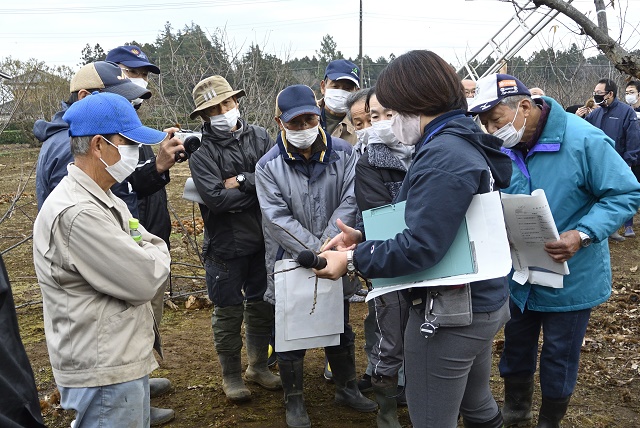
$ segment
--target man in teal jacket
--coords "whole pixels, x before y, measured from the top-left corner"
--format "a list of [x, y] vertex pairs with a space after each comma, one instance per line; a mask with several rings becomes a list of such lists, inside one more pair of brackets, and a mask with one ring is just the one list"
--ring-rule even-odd
[[505, 383], [505, 401], [503, 414], [506, 427], [530, 420], [533, 389], [533, 378], [536, 368], [539, 332], [543, 328], [543, 343], [540, 358], [540, 379], [542, 398], [538, 427], [559, 427], [576, 384], [581, 346], [592, 308], [607, 300], [611, 292], [610, 258], [607, 238], [619, 225], [635, 214], [640, 203], [640, 185], [624, 161], [615, 150], [613, 141], [599, 129], [571, 114], [567, 114], [555, 100], [544, 96], [533, 101], [527, 88], [514, 76], [495, 74], [479, 80], [476, 97], [469, 111], [478, 115], [488, 132], [503, 139], [503, 151], [511, 157], [513, 164], [511, 183], [505, 193], [528, 194], [537, 189], [544, 189], [560, 236], [558, 241], [547, 243], [544, 249], [557, 263], [568, 262], [570, 274], [564, 277], [563, 288], [552, 288], [527, 282], [523, 286], [510, 279], [511, 299], [511, 319], [505, 327], [505, 344], [499, 367]]

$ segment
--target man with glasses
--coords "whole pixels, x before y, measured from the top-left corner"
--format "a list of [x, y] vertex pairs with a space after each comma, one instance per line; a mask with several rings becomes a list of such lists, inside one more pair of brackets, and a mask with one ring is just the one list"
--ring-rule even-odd
[[136, 167], [139, 144], [159, 144], [168, 138], [167, 133], [142, 126], [131, 103], [120, 95], [96, 92], [71, 105], [61, 118], [69, 125], [70, 145], [74, 163], [68, 165], [68, 173], [53, 190], [41, 208], [34, 224], [34, 264], [43, 299], [44, 327], [54, 377], [61, 396], [61, 407], [76, 410], [75, 427], [128, 426], [150, 426], [150, 406], [149, 373], [158, 367], [152, 349], [157, 340], [150, 301], [164, 284], [169, 273], [170, 257], [166, 243], [139, 226], [142, 239], [138, 242], [131, 238], [129, 222], [132, 216], [125, 203], [111, 192], [111, 186], [126, 179]]
[[[600, 129], [608, 136], [615, 141], [615, 148], [618, 153], [632, 169], [640, 161], [638, 157], [640, 153], [640, 129], [635, 111], [628, 105], [619, 101], [617, 97], [618, 86], [610, 79], [600, 79], [593, 92], [594, 102], [601, 106], [584, 117], [588, 122]], [[633, 217], [624, 223], [625, 230], [623, 238], [616, 230], [609, 238], [614, 241], [624, 241], [626, 237], [636, 237], [633, 228]], [[581, 108], [575, 113], [581, 117], [585, 116], [585, 108]]]
[[[320, 251], [326, 241], [340, 232], [336, 225], [337, 218], [352, 226], [355, 222], [356, 204], [354, 193], [355, 166], [357, 155], [351, 145], [341, 138], [333, 137], [319, 126], [321, 112], [312, 89], [304, 85], [292, 85], [283, 90], [277, 95], [275, 118], [280, 131], [274, 147], [258, 162], [255, 173], [257, 193], [263, 217], [262, 226], [265, 238], [267, 273], [273, 273], [276, 260], [297, 258], [298, 254], [305, 249]], [[336, 386], [335, 401], [363, 412], [374, 412], [377, 407], [376, 403], [364, 397], [358, 389], [355, 368], [354, 334], [349, 323], [349, 302], [344, 301], [344, 332], [340, 336], [340, 345], [324, 348], [333, 372], [333, 379]], [[276, 353], [286, 407], [286, 422], [289, 427], [309, 427], [311, 423], [303, 400], [303, 360], [306, 349]], [[265, 300], [275, 306], [275, 287], [273, 275], [269, 275]]]

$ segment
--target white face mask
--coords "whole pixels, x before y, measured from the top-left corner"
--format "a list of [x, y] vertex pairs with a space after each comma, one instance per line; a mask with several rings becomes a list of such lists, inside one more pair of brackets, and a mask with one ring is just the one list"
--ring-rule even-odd
[[325, 89], [324, 99], [325, 105], [332, 111], [336, 113], [347, 113], [346, 99], [351, 93], [344, 90], [338, 89]]
[[378, 121], [372, 122], [373, 134], [377, 135], [380, 140], [386, 145], [389, 146], [394, 145], [398, 143], [398, 139], [392, 129], [391, 124], [391, 120], [382, 120]]
[[210, 123], [212, 127], [221, 131], [226, 132], [230, 132], [237, 124], [240, 115], [237, 106], [223, 114], [218, 115], [210, 117]]
[[420, 115], [406, 115], [398, 113], [391, 118], [391, 129], [401, 143], [410, 146], [415, 146], [419, 141], [423, 133], [420, 124]]
[[471, 106], [474, 100], [474, 97], [468, 97], [470, 98], [466, 98], [467, 104], [467, 106]]
[[115, 147], [119, 151], [120, 159], [114, 165], [108, 165], [101, 157], [100, 160], [106, 167], [106, 171], [119, 183], [121, 183], [127, 179], [135, 170], [138, 164], [139, 158], [139, 145], [129, 145], [129, 144], [117, 146], [105, 138], [102, 137], [107, 143]]
[[[148, 84], [148, 83], [145, 79], [141, 78], [129, 78], [129, 80], [133, 83], [145, 89], [147, 88]], [[139, 98], [135, 98], [137, 99], [131, 100], [131, 103], [134, 107], [143, 103], [143, 99]]]
[[638, 94], [629, 94], [625, 95], [625, 101], [627, 104], [632, 106], [636, 104], [638, 100]]
[[309, 148], [315, 141], [318, 137], [318, 129], [319, 125], [316, 125], [315, 127], [302, 130], [290, 130], [285, 128], [286, 141], [291, 144], [295, 147], [303, 150]]
[[526, 124], [526, 117], [521, 129], [516, 131], [515, 127], [513, 125], [518, 114], [519, 108], [519, 104], [516, 109], [516, 113], [512, 121], [506, 125], [491, 134], [503, 140], [502, 146], [506, 148], [510, 148], [514, 146], [519, 143], [523, 136]]
[[358, 141], [361, 145], [366, 146], [368, 141], [369, 135], [369, 130], [372, 128], [371, 127], [365, 128], [358, 130], [356, 130], [356, 134]]

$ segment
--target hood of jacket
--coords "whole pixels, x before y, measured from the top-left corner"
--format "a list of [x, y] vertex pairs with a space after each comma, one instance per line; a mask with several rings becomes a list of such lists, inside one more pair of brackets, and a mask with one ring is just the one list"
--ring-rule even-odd
[[61, 110], [54, 115], [51, 122], [40, 119], [35, 122], [33, 130], [34, 135], [40, 142], [44, 142], [53, 135], [63, 130], [68, 130], [69, 124], [62, 119], [63, 115], [70, 106], [63, 101], [61, 104]]
[[201, 128], [203, 139], [223, 146], [227, 146], [235, 141], [239, 140], [242, 134], [248, 131], [248, 127], [246, 121], [241, 117], [237, 119], [240, 125], [236, 131], [230, 132], [220, 130], [211, 126], [209, 122], [204, 123]]
[[[497, 187], [502, 188], [508, 187], [510, 182], [512, 170], [511, 159], [505, 154], [501, 152], [502, 140], [490, 134], [485, 133], [471, 118], [464, 116], [451, 118], [450, 114], [456, 112], [451, 112], [437, 118], [433, 121], [444, 122], [446, 123], [437, 134], [447, 134], [454, 135], [465, 140], [474, 146], [482, 155], [489, 166]], [[438, 122], [433, 124], [438, 127]], [[432, 127], [431, 123], [427, 127]], [[448, 117], [450, 120], [446, 121]]]

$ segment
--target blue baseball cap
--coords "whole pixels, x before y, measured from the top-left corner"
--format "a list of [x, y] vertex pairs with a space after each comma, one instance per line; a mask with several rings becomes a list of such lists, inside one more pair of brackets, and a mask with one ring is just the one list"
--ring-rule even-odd
[[327, 66], [325, 72], [325, 78], [329, 78], [331, 80], [349, 80], [355, 83], [358, 88], [360, 83], [360, 70], [356, 65], [350, 61], [343, 59], [331, 61]]
[[285, 123], [302, 114], [310, 114], [321, 115], [320, 107], [318, 107], [314, 92], [311, 88], [305, 85], [293, 85], [286, 88], [279, 93], [276, 98], [276, 104], [275, 117], [279, 117]]
[[142, 51], [140, 47], [133, 45], [127, 45], [125, 46], [120, 46], [109, 51], [105, 60], [121, 64], [131, 68], [148, 67], [150, 72], [156, 74], [160, 74], [160, 69], [155, 65], [150, 62], [146, 54]]
[[101, 93], [96, 92], [72, 104], [63, 115], [63, 120], [70, 124], [69, 133], [70, 137], [118, 134], [138, 144], [152, 145], [160, 143], [167, 137], [167, 133], [143, 126], [134, 108], [127, 99], [119, 95], [105, 92]]
[[532, 96], [529, 90], [517, 77], [506, 74], [492, 74], [479, 79], [476, 83], [476, 89], [475, 96], [472, 103], [468, 106], [468, 111], [472, 113], [482, 113], [488, 111], [497, 105], [500, 101], [509, 96], [522, 95]]
[[124, 70], [114, 63], [103, 61], [98, 61], [84, 65], [72, 78], [70, 84], [70, 93], [82, 90], [93, 90], [98, 89], [120, 95], [130, 100], [138, 98], [147, 99], [151, 97], [151, 92], [144, 88], [135, 84], [125, 75]]

